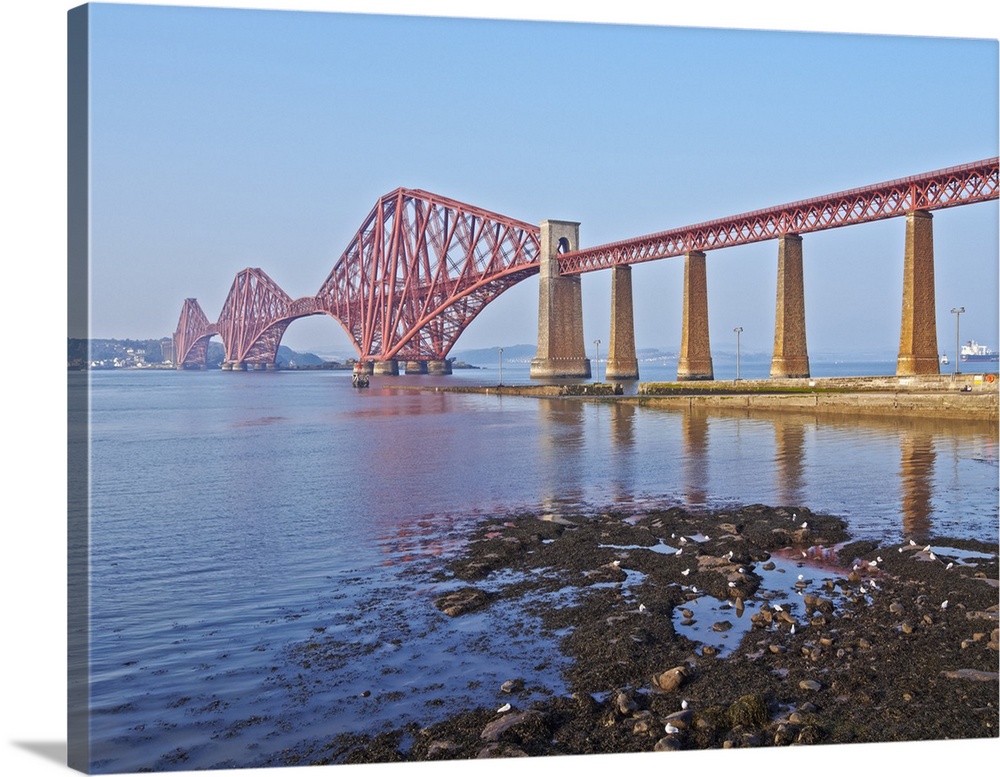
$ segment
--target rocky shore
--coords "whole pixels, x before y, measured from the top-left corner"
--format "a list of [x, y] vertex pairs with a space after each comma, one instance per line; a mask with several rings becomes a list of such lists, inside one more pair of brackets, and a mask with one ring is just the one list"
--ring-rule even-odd
[[673, 508], [630, 515], [614, 513], [562, 517], [528, 514], [486, 521], [469, 544], [437, 577], [450, 589], [427, 603], [454, 620], [488, 607], [514, 606], [543, 623], [570, 661], [564, 679], [567, 693], [542, 697], [522, 678], [512, 677], [495, 689], [495, 705], [469, 710], [432, 725], [338, 740], [312, 762], [348, 763], [607, 753], [980, 738], [998, 737], [998, 544], [946, 538], [910, 539], [891, 545], [851, 540], [841, 519], [800, 509], [756, 506], [702, 513]]

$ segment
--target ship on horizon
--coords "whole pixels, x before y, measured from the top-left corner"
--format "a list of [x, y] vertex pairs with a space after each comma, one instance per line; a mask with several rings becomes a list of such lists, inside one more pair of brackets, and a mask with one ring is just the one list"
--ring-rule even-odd
[[961, 347], [960, 356], [961, 361], [965, 363], [973, 363], [996, 362], [1000, 356], [997, 352], [982, 345], [973, 340], [969, 340]]

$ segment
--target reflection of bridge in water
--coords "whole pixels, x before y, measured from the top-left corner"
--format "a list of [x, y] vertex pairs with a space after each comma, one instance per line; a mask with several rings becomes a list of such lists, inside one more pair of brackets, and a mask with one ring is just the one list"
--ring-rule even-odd
[[612, 271], [611, 330], [605, 381], [638, 379], [632, 305], [631, 265], [671, 257], [684, 257], [683, 315], [678, 380], [713, 378], [708, 326], [706, 251], [777, 239], [778, 269], [772, 377], [808, 377], [803, 270], [803, 234], [901, 216], [906, 216], [902, 315], [897, 375], [939, 374], [931, 211], [998, 199], [998, 162], [995, 158], [591, 248], [579, 247], [579, 223], [545, 220], [539, 227], [420, 190], [398, 189], [378, 201], [315, 295], [293, 299], [259, 268], [246, 268], [236, 276], [218, 319], [212, 323], [193, 297], [185, 300], [174, 336], [174, 360], [180, 368], [206, 367], [208, 340], [220, 336], [225, 353], [223, 369], [273, 369], [281, 339], [292, 320], [326, 314], [340, 323], [355, 345], [360, 373], [399, 374], [401, 361], [406, 372], [445, 374], [451, 370], [448, 354], [462, 333], [489, 302], [520, 281], [539, 274], [538, 353], [531, 366], [531, 378], [590, 378], [592, 369], [584, 347], [580, 275], [603, 269]]

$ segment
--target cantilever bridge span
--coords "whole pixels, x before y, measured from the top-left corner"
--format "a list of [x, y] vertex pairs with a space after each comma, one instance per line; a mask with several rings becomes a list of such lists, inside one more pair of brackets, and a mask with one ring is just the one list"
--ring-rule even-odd
[[[931, 211], [998, 198], [998, 158], [994, 158], [590, 248], [578, 247], [578, 224], [549, 221], [537, 226], [424, 191], [400, 188], [379, 199], [314, 296], [292, 299], [259, 267], [238, 272], [216, 323], [211, 322], [193, 297], [185, 300], [174, 337], [175, 360], [179, 367], [205, 366], [209, 338], [219, 335], [225, 351], [224, 369], [273, 368], [281, 338], [291, 321], [311, 315], [329, 315], [338, 321], [353, 341], [361, 368], [386, 365], [395, 373], [399, 359], [416, 369], [449, 372], [447, 355], [463, 331], [491, 300], [518, 282], [540, 273], [539, 355], [532, 367], [533, 377], [590, 377], [589, 361], [583, 351], [579, 274], [604, 269], [613, 269], [613, 326], [607, 378], [637, 377], [632, 331], [629, 265], [669, 257], [685, 256], [685, 292], [680, 379], [711, 378], [704, 279], [704, 252], [771, 239], [779, 240], [779, 294], [773, 375], [809, 374], [804, 339], [804, 303], [801, 298], [801, 234], [901, 216], [908, 217], [908, 263], [911, 239], [926, 247], [916, 252], [916, 292], [904, 290], [904, 315], [900, 365], [901, 375], [913, 366], [904, 363], [905, 337], [927, 340], [926, 270]], [[916, 329], [907, 321], [908, 293], [918, 296]], [[932, 344], [924, 342], [916, 350], [929, 351]], [[933, 271], [929, 298], [933, 307]], [[932, 355], [937, 370], [936, 339]]]

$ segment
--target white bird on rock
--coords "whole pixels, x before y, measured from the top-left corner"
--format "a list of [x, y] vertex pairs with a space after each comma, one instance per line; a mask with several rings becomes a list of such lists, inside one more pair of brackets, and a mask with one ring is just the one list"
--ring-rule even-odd
[[686, 576], [689, 575], [690, 571], [690, 568], [686, 569], [681, 572], [682, 576]]
[[948, 605], [948, 600], [944, 600], [941, 605], [941, 609], [947, 609]]
[[951, 562], [949, 562], [946, 567], [946, 570], [950, 570], [955, 565]]
[[497, 709], [497, 713], [503, 713], [509, 711], [511, 708], [511, 704], [509, 703], [504, 704], [504, 705]]
[[912, 539], [911, 540], [910, 538], [909, 543], [911, 546], [916, 546], [917, 543]]
[[684, 709], [688, 709], [689, 705], [688, 701], [686, 700], [682, 700], [681, 703], [681, 708]]
[[937, 560], [937, 558], [936, 556], [932, 551], [929, 555], [930, 560]]
[[929, 552], [931, 549], [931, 545], [927, 544], [923, 549], [924, 552]]
[[668, 734], [673, 734], [678, 733], [680, 729], [673, 725], [668, 723], [665, 727], [665, 732]]

